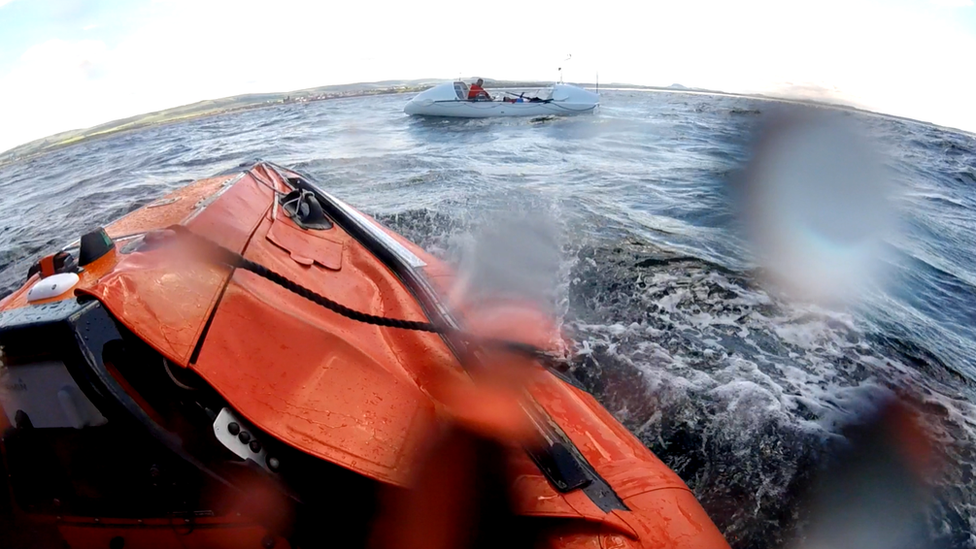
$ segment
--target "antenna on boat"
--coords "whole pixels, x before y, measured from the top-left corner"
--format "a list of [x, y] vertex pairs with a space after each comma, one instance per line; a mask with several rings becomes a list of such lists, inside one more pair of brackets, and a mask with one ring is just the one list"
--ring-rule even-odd
[[[558, 67], [559, 79], [559, 83], [561, 84], [563, 83], [562, 68], [563, 67]], [[568, 55], [564, 62], [570, 60], [571, 58], [571, 54], [566, 54]]]
[[596, 75], [596, 93], [599, 94], [599, 75], [597, 70]]

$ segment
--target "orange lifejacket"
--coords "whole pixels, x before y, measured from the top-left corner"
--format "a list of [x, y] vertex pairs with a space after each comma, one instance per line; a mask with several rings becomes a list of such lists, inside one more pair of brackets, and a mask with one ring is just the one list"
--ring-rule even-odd
[[469, 88], [468, 99], [476, 99], [483, 96], [487, 97], [487, 93], [482, 87], [477, 84], [471, 84]]

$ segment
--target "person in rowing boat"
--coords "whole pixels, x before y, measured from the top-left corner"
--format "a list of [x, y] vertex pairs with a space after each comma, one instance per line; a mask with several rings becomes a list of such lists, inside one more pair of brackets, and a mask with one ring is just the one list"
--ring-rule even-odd
[[479, 101], [491, 101], [492, 99], [488, 92], [483, 89], [483, 79], [479, 78], [469, 87], [468, 100]]

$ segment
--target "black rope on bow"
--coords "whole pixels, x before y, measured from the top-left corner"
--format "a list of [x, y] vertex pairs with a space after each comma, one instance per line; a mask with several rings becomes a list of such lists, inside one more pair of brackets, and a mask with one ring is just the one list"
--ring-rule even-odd
[[237, 253], [194, 233], [182, 225], [173, 225], [167, 229], [204, 247], [210, 258], [217, 262], [233, 267], [249, 271], [278, 285], [289, 291], [342, 316], [363, 323], [378, 326], [440, 334], [457, 336], [469, 342], [486, 347], [493, 347], [515, 352], [541, 360], [554, 361], [559, 360], [544, 350], [530, 344], [508, 340], [484, 339], [449, 326], [439, 326], [429, 322], [405, 320], [375, 315], [352, 309], [295, 282], [277, 273], [258, 263], [249, 260]]

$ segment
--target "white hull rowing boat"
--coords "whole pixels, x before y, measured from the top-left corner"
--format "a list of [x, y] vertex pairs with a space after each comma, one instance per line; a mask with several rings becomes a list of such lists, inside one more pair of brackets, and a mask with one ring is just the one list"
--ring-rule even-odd
[[408, 102], [404, 109], [405, 114], [412, 115], [471, 118], [530, 116], [569, 115], [592, 112], [599, 105], [599, 95], [579, 87], [561, 83], [519, 96], [512, 94], [508, 97], [500, 97], [490, 101], [484, 100], [467, 100], [468, 86], [462, 82], [440, 84], [419, 94]]

